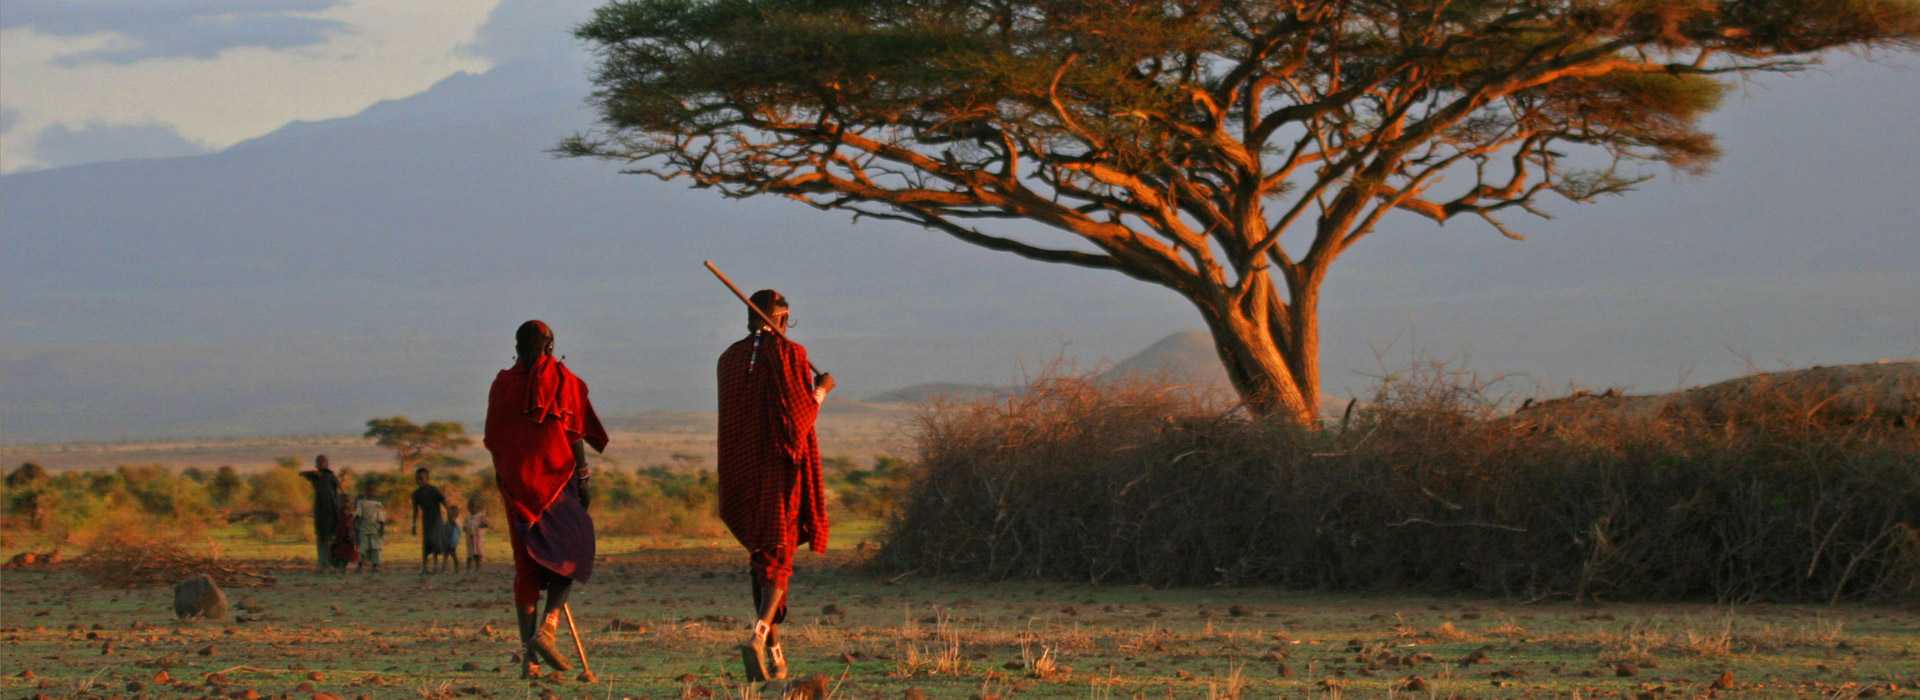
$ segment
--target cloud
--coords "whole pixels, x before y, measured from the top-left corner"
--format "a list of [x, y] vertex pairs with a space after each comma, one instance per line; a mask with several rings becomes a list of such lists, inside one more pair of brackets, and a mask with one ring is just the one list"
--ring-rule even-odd
[[591, 18], [595, 8], [603, 4], [606, 0], [503, 0], [491, 13], [471, 43], [463, 47], [468, 53], [488, 60], [496, 65], [516, 61], [530, 61], [546, 63], [556, 61], [581, 61], [584, 53], [573, 36], [573, 29]]
[[123, 125], [92, 123], [71, 127], [57, 124], [41, 130], [33, 146], [33, 154], [43, 167], [58, 167], [93, 162], [142, 158], [158, 158], [201, 154], [208, 151], [207, 147], [184, 137], [172, 126], [156, 122]]
[[0, 108], [0, 135], [4, 135], [12, 130], [19, 123], [19, 111], [9, 108]]
[[124, 38], [106, 47], [62, 55], [58, 62], [69, 66], [98, 62], [127, 64], [153, 58], [211, 58], [228, 49], [247, 47], [283, 49], [317, 45], [351, 28], [339, 20], [310, 16], [340, 4], [343, 0], [101, 0], [82, 4], [60, 0], [13, 0], [0, 17], [0, 29], [24, 28], [50, 36], [71, 37], [110, 34]]

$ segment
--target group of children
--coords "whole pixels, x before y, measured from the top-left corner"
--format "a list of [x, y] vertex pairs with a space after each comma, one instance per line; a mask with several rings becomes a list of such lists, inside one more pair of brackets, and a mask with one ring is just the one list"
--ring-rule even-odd
[[[484, 513], [476, 507], [462, 520], [460, 507], [450, 503], [438, 489], [427, 482], [426, 469], [416, 472], [417, 487], [412, 495], [414, 529], [422, 534], [422, 555], [421, 574], [461, 571], [458, 550], [463, 540], [466, 548], [466, 566], [469, 571], [476, 571], [483, 562], [483, 531], [490, 528]], [[342, 507], [351, 515], [342, 521], [352, 532], [342, 532], [336, 540], [337, 560], [340, 564], [355, 563], [355, 572], [369, 569], [376, 574], [380, 571], [387, 519], [383, 503], [370, 492], [356, 499], [348, 497]]]
[[431, 484], [429, 471], [425, 468], [415, 470], [416, 488], [411, 496], [412, 508], [410, 521], [415, 531], [422, 536], [421, 574], [445, 572], [450, 567], [455, 573], [461, 569], [458, 554], [459, 545], [464, 539], [467, 549], [467, 567], [469, 571], [477, 570], [483, 560], [483, 545], [482, 530], [489, 529], [484, 513], [475, 508], [464, 521], [460, 517], [460, 508], [449, 501], [439, 489]]

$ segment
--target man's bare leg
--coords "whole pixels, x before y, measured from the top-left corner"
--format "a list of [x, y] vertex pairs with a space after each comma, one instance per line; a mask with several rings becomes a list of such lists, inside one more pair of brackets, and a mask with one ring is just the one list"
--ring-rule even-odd
[[774, 626], [778, 613], [785, 601], [786, 589], [764, 584], [765, 594], [758, 609], [752, 637], [740, 648], [747, 678], [751, 682], [765, 682], [774, 678], [768, 668], [769, 647], [777, 643], [777, 631]]
[[541, 673], [538, 657], [533, 647], [533, 643], [537, 622], [537, 612], [534, 606], [516, 609], [516, 613], [522, 645], [521, 654], [522, 678], [538, 677]]
[[566, 603], [572, 579], [555, 577], [548, 585], [548, 596], [544, 613], [531, 637], [530, 649], [542, 660], [555, 669], [563, 671], [570, 670], [570, 666], [561, 656], [556, 646], [557, 630], [563, 607]]

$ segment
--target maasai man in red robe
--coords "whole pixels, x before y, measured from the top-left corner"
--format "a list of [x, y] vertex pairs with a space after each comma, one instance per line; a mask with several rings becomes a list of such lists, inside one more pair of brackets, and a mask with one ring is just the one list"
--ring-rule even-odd
[[[748, 552], [756, 617], [751, 639], [740, 647], [748, 678], [756, 682], [786, 678], [786, 662], [776, 626], [785, 621], [788, 586], [797, 545], [809, 544], [816, 553], [827, 550], [828, 526], [815, 421], [823, 401], [836, 384], [831, 374], [813, 374], [804, 347], [780, 337], [749, 311], [749, 336], [731, 345], [719, 358], [718, 481], [721, 519]], [[787, 301], [774, 290], [760, 290], [750, 300], [784, 332], [790, 313]]]
[[[513, 593], [523, 647], [523, 676], [538, 676], [540, 660], [562, 671], [570, 668], [555, 648], [558, 620], [572, 583], [590, 579], [594, 554], [593, 526], [586, 509], [589, 499], [586, 446], [603, 452], [609, 439], [589, 399], [587, 385], [553, 356], [554, 335], [545, 323], [535, 320], [522, 324], [516, 333], [517, 364], [498, 373], [490, 391], [483, 443], [491, 453], [506, 512], [515, 571]], [[536, 620], [536, 606], [542, 589], [548, 591], [544, 615]]]

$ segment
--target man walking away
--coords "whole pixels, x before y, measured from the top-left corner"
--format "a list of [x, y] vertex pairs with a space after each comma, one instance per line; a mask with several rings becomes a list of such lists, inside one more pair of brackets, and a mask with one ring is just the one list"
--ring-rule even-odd
[[794, 554], [799, 544], [809, 544], [815, 552], [824, 553], [828, 543], [828, 526], [815, 421], [823, 401], [836, 384], [831, 374], [813, 375], [805, 348], [781, 337], [791, 317], [787, 300], [775, 290], [760, 290], [749, 301], [778, 326], [771, 328], [749, 310], [749, 336], [733, 344], [719, 358], [717, 372], [719, 399], [717, 468], [721, 519], [748, 553], [756, 618], [749, 640], [739, 648], [748, 679], [757, 682], [787, 678], [787, 665], [777, 626], [784, 622]]
[[[506, 511], [514, 566], [513, 597], [523, 645], [522, 676], [538, 676], [540, 660], [562, 671], [570, 668], [555, 648], [559, 618], [573, 582], [589, 581], [595, 551], [593, 525], [587, 511], [590, 494], [586, 447], [603, 452], [609, 439], [588, 397], [588, 386], [553, 355], [554, 333], [545, 323], [531, 319], [516, 329], [516, 365], [498, 373], [490, 389], [484, 443], [491, 454]], [[536, 605], [543, 589], [548, 593], [544, 612], [536, 618]]]
[[312, 515], [316, 540], [316, 572], [325, 572], [336, 567], [344, 567], [344, 563], [336, 563], [332, 554], [337, 534], [342, 503], [339, 478], [331, 469], [328, 458], [323, 454], [315, 457], [315, 469], [301, 472], [301, 476], [310, 482], [314, 490], [312, 505]]

